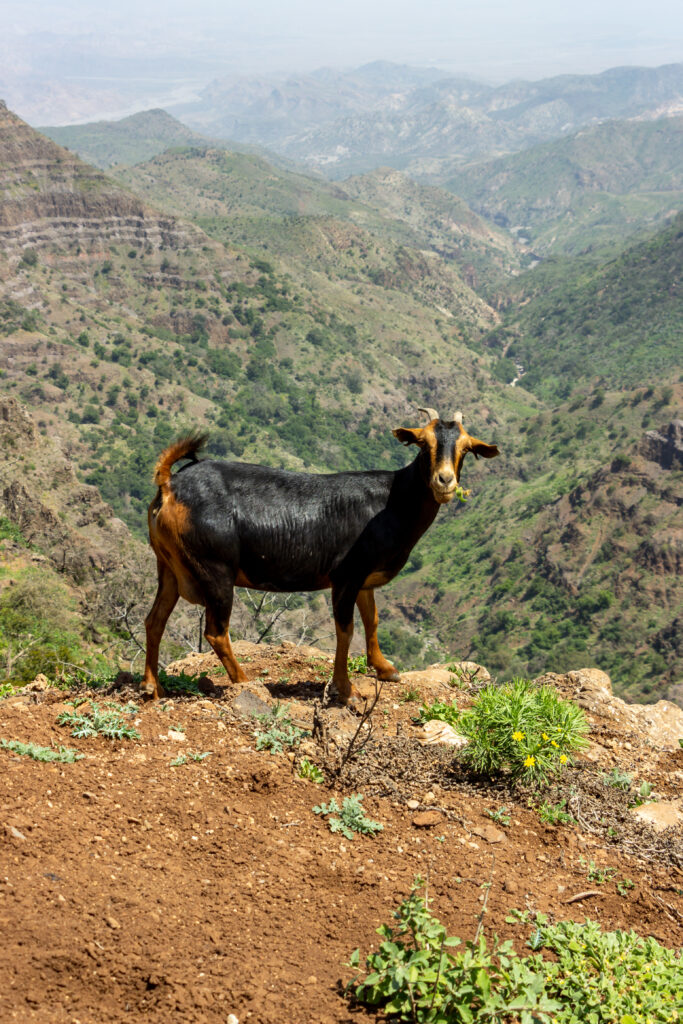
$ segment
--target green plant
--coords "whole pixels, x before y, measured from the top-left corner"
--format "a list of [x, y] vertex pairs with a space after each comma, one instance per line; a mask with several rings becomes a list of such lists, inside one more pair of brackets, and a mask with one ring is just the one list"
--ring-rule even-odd
[[268, 713], [255, 716], [264, 726], [254, 732], [257, 750], [270, 750], [274, 752], [281, 752], [286, 748], [293, 748], [298, 747], [302, 739], [307, 736], [308, 732], [295, 725], [287, 713], [290, 705], [281, 705], [278, 701]]
[[628, 805], [631, 806], [639, 806], [649, 801], [656, 801], [656, 797], [652, 796], [653, 787], [651, 783], [643, 781], [638, 789], [637, 794], [633, 802]]
[[329, 816], [337, 813], [341, 817], [328, 817], [328, 823], [332, 833], [341, 832], [347, 839], [352, 840], [355, 833], [366, 835], [373, 835], [383, 829], [383, 825], [366, 817], [362, 803], [364, 797], [360, 794], [354, 794], [343, 799], [341, 808], [333, 797], [327, 805], [323, 804], [313, 807], [314, 813]]
[[312, 781], [319, 784], [324, 782], [324, 775], [321, 769], [307, 758], [303, 758], [300, 763], [298, 773], [299, 777]]
[[537, 809], [541, 822], [548, 824], [565, 824], [570, 825], [575, 823], [572, 815], [564, 810], [566, 803], [564, 799], [553, 805], [548, 801], [544, 801]]
[[[483, 933], [474, 941], [467, 942], [463, 951], [451, 952], [461, 944], [460, 938], [448, 936], [445, 928], [430, 912], [427, 899], [420, 894], [423, 883], [419, 877], [414, 883], [411, 894], [393, 913], [397, 926], [382, 925], [377, 931], [384, 940], [377, 951], [366, 958], [367, 974], [360, 981], [358, 973], [346, 987], [359, 1003], [380, 1007], [395, 1020], [414, 1024], [472, 1024], [485, 1021], [496, 1024], [514, 1020], [526, 1024], [550, 1022], [554, 1011], [561, 1007], [558, 1001], [549, 999], [543, 990], [543, 971], [540, 967], [530, 968], [526, 960], [515, 955], [511, 942], [499, 943], [496, 939], [490, 951]], [[354, 970], [358, 970], [360, 959], [359, 950], [355, 950], [348, 965]]]
[[[112, 739], [140, 739], [139, 732], [126, 723], [122, 715], [127, 712], [129, 715], [137, 713], [136, 705], [128, 705], [123, 709], [113, 703], [100, 706], [90, 699], [90, 710], [79, 713], [75, 708], [73, 712], [65, 711], [60, 714], [57, 720], [57, 724], [72, 727], [71, 735], [77, 738], [82, 738], [99, 735]], [[79, 701], [79, 707], [84, 702]]]
[[609, 775], [602, 774], [601, 778], [604, 785], [625, 791], [629, 790], [633, 781], [632, 776], [616, 767], [615, 767]]
[[0, 683], [0, 700], [13, 694], [15, 689], [12, 683], [8, 682]]
[[79, 753], [74, 749], [61, 746], [57, 749], [50, 747], [42, 747], [32, 743], [23, 743], [19, 741], [7, 741], [0, 738], [0, 747], [16, 754], [28, 756], [37, 761], [46, 762], [73, 763], [78, 760], [83, 759], [85, 755]]
[[510, 815], [507, 813], [509, 808], [502, 806], [497, 810], [487, 809], [486, 814], [498, 823], [506, 826], [510, 824]]
[[616, 882], [616, 888], [619, 895], [623, 897], [627, 896], [631, 890], [635, 887], [635, 883], [630, 879], [625, 877]]
[[525, 680], [518, 679], [500, 686], [488, 685], [478, 696], [469, 709], [461, 712], [457, 719], [458, 730], [470, 740], [459, 756], [475, 771], [489, 776], [506, 772], [514, 783], [520, 782], [535, 785], [545, 784], [569, 763], [571, 752], [585, 746], [588, 724], [583, 710], [573, 703], [564, 700], [549, 686], [536, 686]]
[[399, 703], [417, 702], [421, 697], [420, 691], [417, 688], [409, 687], [403, 690], [398, 696]]
[[177, 766], [181, 766], [187, 763], [188, 759], [185, 754], [179, 754], [174, 760], [170, 762], [170, 766], [173, 767]]
[[612, 880], [617, 874], [617, 869], [608, 867], [598, 867], [592, 859], [587, 862], [584, 857], [580, 857], [579, 862], [583, 868], [587, 868], [587, 881], [600, 885]]
[[562, 1005], [554, 1021], [558, 1024], [662, 1024], [681, 1020], [680, 994], [683, 963], [681, 952], [663, 947], [653, 937], [644, 938], [633, 932], [603, 932], [598, 923], [587, 919], [583, 924], [567, 921], [548, 926], [546, 916], [537, 915], [536, 931], [530, 944], [535, 951], [546, 947], [557, 958], [552, 961], [539, 958], [537, 962], [544, 967], [546, 992]]
[[368, 673], [368, 668], [367, 657], [364, 653], [360, 655], [351, 657], [348, 658], [348, 670], [349, 674], [360, 674], [364, 675]]
[[425, 722], [431, 720], [440, 720], [449, 724], [455, 728], [458, 724], [460, 717], [460, 712], [456, 704], [435, 700], [429, 704], [423, 703], [420, 709], [420, 721]]

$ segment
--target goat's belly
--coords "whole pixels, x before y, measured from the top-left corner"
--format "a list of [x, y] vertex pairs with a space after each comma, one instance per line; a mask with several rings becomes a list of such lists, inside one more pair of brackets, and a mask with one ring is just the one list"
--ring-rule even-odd
[[261, 591], [276, 592], [286, 592], [315, 591], [327, 589], [332, 585], [329, 576], [316, 574], [277, 574], [273, 580], [268, 578], [270, 574], [266, 571], [259, 573], [252, 571], [239, 569], [234, 583], [238, 586]]

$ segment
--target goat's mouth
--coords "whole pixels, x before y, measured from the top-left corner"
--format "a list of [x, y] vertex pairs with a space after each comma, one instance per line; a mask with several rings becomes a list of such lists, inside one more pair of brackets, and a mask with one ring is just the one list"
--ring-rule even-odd
[[457, 484], [454, 480], [453, 484], [447, 487], [431, 485], [432, 493], [436, 501], [440, 504], [446, 504], [450, 502], [454, 496], [457, 488]]

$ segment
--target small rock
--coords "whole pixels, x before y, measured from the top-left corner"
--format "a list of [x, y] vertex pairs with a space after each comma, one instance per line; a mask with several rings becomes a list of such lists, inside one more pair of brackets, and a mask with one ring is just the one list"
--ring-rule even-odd
[[208, 695], [215, 693], [215, 688], [211, 679], [207, 675], [202, 675], [196, 680], [196, 684], [201, 694]]
[[451, 745], [459, 748], [467, 745], [468, 741], [466, 738], [455, 731], [452, 726], [442, 721], [434, 719], [426, 722], [423, 727], [425, 736], [421, 741], [423, 745], [432, 744], [438, 744]]
[[683, 824], [683, 798], [673, 801], [662, 801], [646, 803], [632, 809], [632, 814], [640, 820], [651, 826], [657, 832], [661, 832], [670, 827]]
[[263, 714], [269, 714], [271, 711], [271, 707], [250, 690], [244, 689], [236, 696], [232, 702], [232, 708], [241, 715], [249, 718]]
[[112, 916], [107, 916], [105, 919], [107, 925], [114, 930], [120, 929], [120, 923]]
[[412, 810], [416, 810], [420, 807], [420, 802], [415, 799], [411, 799], [407, 801], [407, 805], [408, 809]]
[[442, 814], [439, 811], [433, 810], [419, 813], [412, 818], [412, 825], [418, 828], [430, 828], [442, 823], [444, 819]]
[[485, 824], [481, 826], [475, 826], [471, 828], [471, 832], [475, 835], [489, 843], [498, 843], [504, 841], [506, 837], [504, 833], [493, 826], [494, 825]]
[[239, 1024], [238, 1018], [232, 1013], [227, 1016], [226, 1024]]
[[436, 796], [432, 791], [428, 791], [423, 798], [423, 804], [427, 806], [433, 805], [436, 801]]
[[186, 738], [185, 734], [179, 731], [173, 730], [169, 730], [167, 736], [169, 740], [176, 742], [185, 742]]
[[22, 841], [26, 841], [25, 835], [18, 829], [14, 826], [10, 826], [9, 829], [10, 835], [14, 838]]
[[514, 880], [510, 879], [506, 879], [503, 883], [503, 892], [510, 894], [516, 894], [518, 891], [518, 885]]

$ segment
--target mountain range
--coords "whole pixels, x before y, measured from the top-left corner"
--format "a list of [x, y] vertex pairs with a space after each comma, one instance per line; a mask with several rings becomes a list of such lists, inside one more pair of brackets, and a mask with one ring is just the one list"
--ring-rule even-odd
[[[655, 235], [622, 238], [618, 246], [569, 259], [560, 252], [539, 263], [533, 249], [450, 193], [387, 168], [333, 183], [195, 138], [182, 140], [129, 168], [128, 134], [108, 152], [118, 180], [105, 176], [1, 108], [0, 387], [30, 410], [38, 434], [59, 444], [81, 482], [97, 490], [136, 538], [143, 538], [150, 472], [160, 447], [187, 428], [210, 428], [210, 453], [231, 458], [320, 471], [401, 465], [406, 455], [390, 437], [392, 426], [414, 424], [418, 404], [463, 411], [467, 428], [500, 447], [504, 457], [484, 466], [466, 464], [463, 481], [473, 492], [466, 505], [445, 510], [381, 600], [386, 648], [406, 666], [448, 654], [479, 659], [501, 676], [575, 666], [576, 658], [608, 668], [618, 690], [634, 697], [677, 696], [682, 653], [675, 639], [681, 608], [679, 565], [681, 471], [675, 422], [680, 415], [680, 220], [670, 220]], [[125, 557], [139, 594], [122, 620], [103, 613], [97, 628], [128, 644], [146, 609], [143, 582], [154, 576], [146, 550]], [[144, 128], [152, 139], [175, 127], [155, 113]], [[60, 505], [55, 513], [78, 526], [73, 510]], [[4, 498], [4, 515], [14, 523], [18, 510]]]

